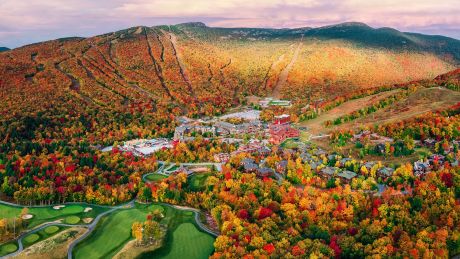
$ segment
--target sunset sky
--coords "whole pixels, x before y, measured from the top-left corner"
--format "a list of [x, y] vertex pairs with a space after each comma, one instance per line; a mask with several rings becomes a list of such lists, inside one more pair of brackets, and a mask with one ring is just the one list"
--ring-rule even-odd
[[275, 28], [294, 27], [315, 27], [351, 21], [363, 22], [373, 27], [392, 27], [402, 31], [419, 32], [429, 34], [439, 34], [460, 39], [460, 5], [458, 0], [418, 0], [332, 0], [328, 1], [314, 0], [195, 0], [191, 1], [187, 0], [0, 0], [0, 45], [12, 48], [35, 42], [69, 36], [88, 36], [100, 34], [138, 25], [152, 26], [162, 24], [174, 24], [183, 22], [200, 21], [210, 26], [233, 27], [271, 27]]

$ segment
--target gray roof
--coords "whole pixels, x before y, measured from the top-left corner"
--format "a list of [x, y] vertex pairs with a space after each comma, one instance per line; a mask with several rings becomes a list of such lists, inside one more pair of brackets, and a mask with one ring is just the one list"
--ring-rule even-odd
[[285, 168], [287, 166], [288, 162], [287, 160], [283, 160], [279, 162], [278, 161], [277, 166], [281, 166]]
[[255, 160], [251, 158], [245, 158], [240, 162], [244, 164], [249, 163], [255, 163]]
[[383, 174], [383, 175], [388, 177], [392, 175], [395, 170], [392, 168], [388, 167], [384, 167], [382, 168], [381, 168], [377, 171], [381, 174]]
[[258, 168], [258, 165], [254, 163], [244, 163], [244, 169], [245, 171], [249, 171], [254, 170]]
[[350, 158], [342, 158], [341, 161], [342, 164], [345, 164], [347, 162], [353, 160]]
[[258, 168], [257, 171], [262, 174], [273, 174], [274, 172], [274, 170], [270, 168], [264, 167], [262, 168]]
[[346, 170], [337, 174], [339, 177], [344, 178], [350, 180], [357, 176], [357, 174], [356, 173], [351, 171]]
[[321, 172], [328, 175], [332, 175], [335, 174], [338, 170], [338, 168], [336, 167], [326, 167], [322, 169], [321, 168]]

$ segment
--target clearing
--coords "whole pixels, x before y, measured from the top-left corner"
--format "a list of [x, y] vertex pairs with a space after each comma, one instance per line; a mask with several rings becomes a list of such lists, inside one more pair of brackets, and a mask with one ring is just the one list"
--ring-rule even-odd
[[334, 125], [328, 128], [325, 127], [325, 122], [330, 120], [334, 120], [342, 116], [353, 112], [376, 103], [381, 100], [400, 91], [400, 89], [393, 90], [379, 93], [361, 98], [348, 101], [328, 111], [321, 113], [317, 118], [300, 123], [300, 126], [304, 126], [308, 127], [307, 131], [314, 135], [325, 134], [335, 129]]
[[445, 88], [433, 87], [435, 88], [422, 88], [413, 93], [408, 97], [385, 108], [369, 115], [341, 125], [337, 127], [346, 129], [351, 128], [357, 128], [360, 126], [365, 125], [384, 124], [396, 121], [412, 118], [428, 112], [445, 109], [456, 104], [460, 101], [460, 92], [453, 91]]

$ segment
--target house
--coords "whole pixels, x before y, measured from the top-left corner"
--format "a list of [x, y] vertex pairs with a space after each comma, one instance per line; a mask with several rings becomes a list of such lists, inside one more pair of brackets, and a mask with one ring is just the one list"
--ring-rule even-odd
[[258, 165], [256, 164], [254, 159], [248, 158], [246, 158], [242, 160], [241, 164], [243, 167], [244, 171], [248, 173], [250, 172], [254, 172], [258, 169]]
[[278, 173], [285, 174], [287, 169], [288, 162], [287, 160], [283, 160], [281, 161], [276, 163], [276, 170]]
[[255, 163], [255, 160], [251, 158], [245, 158], [241, 160], [241, 165], [243, 165], [247, 163]]
[[381, 143], [380, 143], [376, 145], [375, 148], [375, 152], [381, 154], [385, 154], [386, 149], [385, 144]]
[[311, 154], [310, 154], [307, 152], [302, 152], [299, 156], [302, 160], [304, 162], [310, 161], [312, 158]]
[[341, 178], [345, 183], [350, 183], [352, 179], [356, 177], [357, 175], [356, 173], [351, 171], [346, 170], [344, 171], [343, 171], [337, 174], [337, 176]]
[[427, 140], [426, 138], [423, 142], [426, 146], [433, 147], [435, 145], [436, 141], [436, 140], [429, 138]]
[[286, 124], [290, 123], [290, 115], [285, 114], [281, 114], [283, 115], [274, 116], [274, 120], [273, 123], [275, 125], [279, 125]]
[[228, 162], [230, 158], [230, 154], [228, 153], [219, 153], [214, 155], [214, 159], [215, 161], [220, 163], [224, 163]]
[[258, 168], [256, 171], [256, 175], [259, 177], [268, 177], [273, 175], [274, 174], [274, 170], [270, 168], [264, 167], [262, 168]]
[[425, 174], [430, 171], [430, 163], [427, 161], [420, 160], [415, 162], [414, 163], [414, 167], [413, 167], [415, 175], [418, 176], [424, 175]]
[[394, 171], [396, 171], [392, 168], [388, 167], [383, 167], [379, 169], [378, 168], [377, 175], [377, 176], [382, 178], [383, 179], [387, 179], [387, 178], [392, 176]]
[[309, 163], [310, 166], [312, 170], [316, 170], [318, 167], [320, 163], [313, 161]]
[[367, 170], [371, 170], [374, 166], [375, 164], [376, 166], [376, 162], [370, 161], [369, 161], [364, 164], [364, 165]]
[[218, 135], [224, 135], [237, 134], [238, 132], [237, 125], [223, 121], [218, 121], [220, 122], [215, 123], [214, 126]]
[[321, 176], [327, 179], [329, 179], [333, 177], [337, 172], [339, 169], [336, 167], [325, 167], [321, 169], [319, 173]]
[[265, 147], [260, 147], [257, 151], [258, 154], [262, 156], [266, 156], [270, 155], [271, 151], [270, 149], [264, 146]]
[[327, 152], [320, 148], [319, 148], [313, 153], [317, 156], [326, 155], [327, 153]]
[[182, 140], [190, 131], [190, 127], [188, 126], [179, 126], [175, 128], [174, 136], [174, 140]]
[[[232, 156], [242, 153], [251, 153], [249, 154], [260, 152], [258, 151], [267, 152], [266, 150], [260, 150], [264, 147], [261, 142], [251, 142], [249, 143], [244, 145], [240, 145], [237, 151], [232, 152]], [[268, 151], [268, 153], [269, 155], [271, 151]]]
[[273, 144], [279, 144], [286, 140], [288, 138], [292, 138], [299, 137], [300, 134], [298, 130], [293, 128], [288, 124], [274, 125], [272, 124], [269, 129], [270, 137], [269, 141]]
[[340, 166], [343, 167], [347, 164], [346, 163], [350, 161], [351, 163], [352, 159], [350, 158], [342, 158], [340, 161]]

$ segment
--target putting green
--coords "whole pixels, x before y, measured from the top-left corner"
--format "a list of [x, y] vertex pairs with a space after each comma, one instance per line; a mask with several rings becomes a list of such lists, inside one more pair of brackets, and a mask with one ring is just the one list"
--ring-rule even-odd
[[31, 234], [27, 236], [23, 239], [25, 243], [30, 244], [31, 244], [39, 240], [40, 238], [41, 237], [37, 234], [33, 233], [34, 234]]
[[18, 246], [14, 243], [9, 243], [0, 246], [0, 256], [4, 256], [11, 253], [15, 252], [18, 248]]
[[66, 222], [64, 223], [71, 224], [76, 224], [80, 222], [80, 218], [76, 216], [70, 216], [66, 217], [64, 221]]
[[177, 228], [173, 233], [173, 239], [170, 252], [162, 258], [174, 259], [183, 257], [187, 254], [187, 258], [194, 259], [208, 258], [212, 253], [214, 249], [213, 247], [214, 239], [213, 237], [209, 235], [199, 231], [192, 223], [183, 223], [177, 227]]
[[84, 210], [83, 206], [77, 205], [66, 205], [66, 207], [65, 207], [60, 210], [59, 211], [63, 214], [75, 214], [83, 212]]
[[59, 227], [57, 226], [50, 226], [46, 228], [45, 227], [44, 232], [47, 234], [52, 234], [56, 233], [59, 229]]

